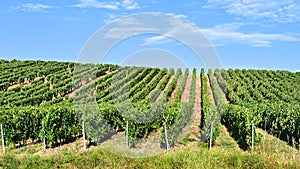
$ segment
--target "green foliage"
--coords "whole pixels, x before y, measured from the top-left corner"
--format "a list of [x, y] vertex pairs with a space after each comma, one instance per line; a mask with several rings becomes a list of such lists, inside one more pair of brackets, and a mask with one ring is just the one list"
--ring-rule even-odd
[[[252, 123], [254, 123], [254, 126], [258, 126], [259, 121], [260, 117], [257, 116], [247, 108], [236, 105], [227, 105], [225, 109], [224, 113], [222, 117], [222, 123], [228, 128], [232, 135], [240, 144], [245, 149], [251, 145], [252, 141], [251, 142], [252, 136]], [[255, 142], [259, 141], [259, 136], [258, 136], [255, 131], [254, 134]]]
[[[71, 140], [75, 137], [81, 135], [81, 125], [84, 120], [86, 127], [87, 139], [97, 142], [107, 139], [111, 134], [125, 129], [126, 121], [129, 121], [129, 136], [134, 146], [136, 138], [148, 137], [149, 133], [161, 127], [166, 121], [169, 133], [169, 141], [173, 146], [177, 141], [178, 134], [187, 123], [192, 113], [196, 95], [196, 69], [193, 69], [191, 90], [188, 103], [181, 103], [181, 99], [189, 73], [188, 69], [183, 73], [180, 68], [175, 72], [173, 68], [169, 70], [165, 69], [134, 67], [120, 67], [116, 65], [90, 64], [80, 64], [68, 62], [22, 61], [14, 60], [10, 61], [0, 60], [0, 119], [4, 126], [6, 144], [25, 144], [29, 139], [38, 142], [45, 137], [48, 146], [54, 146]], [[299, 114], [300, 104], [300, 78], [299, 74], [286, 71], [246, 70], [208, 70], [208, 76], [205, 75], [204, 68], [201, 72], [202, 109], [201, 133], [204, 138], [208, 138], [210, 122], [214, 124], [213, 141], [218, 137], [220, 120], [230, 129], [231, 133], [242, 145], [249, 146], [251, 123], [255, 122], [255, 127], [260, 127], [291, 144], [299, 144], [300, 132], [299, 128], [300, 124]], [[172, 100], [170, 100], [180, 77], [182, 81]], [[69, 93], [76, 91], [75, 97], [70, 97]]]
[[[209, 142], [210, 128], [211, 124], [213, 124], [213, 129], [212, 142], [215, 142], [220, 133], [220, 128], [219, 123], [220, 125], [220, 120], [221, 112], [217, 111], [217, 107], [214, 100], [215, 99], [220, 99], [217, 103], [222, 104], [223, 104], [222, 100], [219, 98], [221, 98], [221, 93], [219, 92], [219, 88], [216, 84], [212, 85], [213, 89], [214, 96], [215, 96], [213, 100], [211, 100], [210, 96], [212, 96], [211, 90], [210, 90], [207, 77], [206, 77], [204, 69], [202, 69], [201, 72], [201, 77], [202, 85], [201, 83], [202, 91], [201, 95], [202, 97], [202, 117], [200, 126], [201, 128], [201, 140], [205, 142]], [[210, 69], [209, 74], [210, 81], [212, 84], [212, 80], [214, 82], [211, 75], [211, 71]]]
[[[187, 124], [191, 118], [191, 116], [193, 112], [193, 107], [195, 103], [196, 78], [196, 69], [193, 70], [192, 81], [189, 102], [185, 103], [181, 103], [181, 97], [184, 90], [189, 73], [189, 69], [186, 69], [185, 72], [184, 76], [182, 77], [182, 81], [175, 95], [174, 102], [170, 105], [167, 106], [164, 116], [164, 122], [166, 122], [168, 135], [168, 139], [170, 146], [174, 146], [176, 142], [181, 141], [177, 139], [180, 134], [181, 134], [182, 130]], [[164, 136], [162, 133], [162, 145], [164, 146], [166, 145]]]
[[[230, 119], [222, 118], [226, 125], [235, 125], [229, 123], [235, 123], [234, 120], [240, 120], [245, 125], [249, 125], [249, 119], [255, 121], [256, 126], [264, 129], [275, 136], [286, 141], [291, 145], [299, 144], [299, 102], [300, 94], [299, 96], [300, 81], [299, 74], [286, 71], [248, 70], [243, 69], [241, 70], [238, 69], [234, 70], [230, 69], [226, 71], [221, 71], [222, 77], [226, 76], [227, 86], [226, 84], [227, 97], [231, 104], [238, 105], [227, 109], [227, 113], [238, 113], [242, 116], [238, 119], [233, 119], [235, 117], [225, 116]], [[249, 144], [248, 137], [243, 136], [245, 143]], [[249, 135], [249, 132], [243, 131], [236, 133], [241, 133], [245, 135]], [[247, 126], [247, 130], [249, 130], [249, 126]]]
[[63, 103], [55, 105], [50, 105], [46, 104], [39, 107], [25, 106], [27, 107], [3, 107], [1, 111], [3, 113], [0, 118], [5, 132], [5, 139], [7, 144], [11, 143], [20, 144], [25, 144], [30, 139], [33, 141], [37, 141], [41, 140], [46, 137], [46, 142], [48, 146], [52, 146], [58, 143], [69, 141], [80, 134], [81, 129], [72, 105], [66, 102], [67, 103]]

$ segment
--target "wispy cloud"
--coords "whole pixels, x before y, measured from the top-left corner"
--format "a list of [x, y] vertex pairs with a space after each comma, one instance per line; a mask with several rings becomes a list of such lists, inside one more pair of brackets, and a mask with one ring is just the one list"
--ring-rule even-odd
[[133, 36], [138, 34], [138, 32], [152, 32], [157, 31], [153, 28], [146, 27], [140, 26], [136, 26], [138, 27], [132, 27], [112, 28], [107, 32], [103, 38], [106, 39], [121, 39], [126, 37]]
[[122, 15], [116, 14], [108, 13], [104, 15], [106, 16], [105, 17], [104, 22], [107, 24], [117, 20], [126, 15]]
[[239, 31], [239, 28], [244, 25], [242, 24], [244, 23], [231, 23], [233, 24], [229, 24], [217, 25], [211, 28], [203, 28], [199, 30], [204, 33], [213, 43], [222, 44], [224, 45], [236, 43], [250, 45], [254, 47], [272, 47], [272, 42], [300, 42], [300, 38], [296, 35], [292, 35], [288, 33], [275, 33], [270, 34], [266, 33], [246, 33]]
[[227, 13], [238, 16], [238, 17], [242, 17], [254, 20], [262, 19], [266, 19], [266, 21], [270, 21], [280, 23], [288, 23], [300, 20], [300, 3], [293, 0], [263, 0], [265, 1], [257, 0], [207, 0], [207, 4], [202, 8], [219, 8], [224, 9]]
[[72, 5], [72, 7], [85, 8], [99, 8], [110, 9], [115, 10], [119, 9], [117, 4], [115, 3], [103, 2], [99, 2], [96, 0], [80, 0], [80, 3], [75, 5]]
[[63, 21], [63, 22], [67, 21], [76, 22], [80, 21], [80, 19], [75, 17], [50, 17], [50, 19], [52, 19], [54, 21], [58, 22]]
[[[211, 28], [200, 28], [199, 30], [211, 41], [213, 46], [224, 46], [232, 44], [240, 44], [249, 45], [253, 47], [272, 47], [274, 42], [300, 42], [300, 39], [299, 35], [292, 34], [286, 33], [274, 33], [270, 34], [257, 32], [258, 33], [244, 33], [238, 29], [246, 25], [243, 23], [235, 22], [237, 23], [232, 23], [217, 25]], [[163, 35], [153, 36], [155, 37], [146, 38], [142, 46], [151, 45], [159, 45], [169, 43], [175, 41]]]
[[[272, 47], [274, 42], [300, 42], [300, 36], [296, 34], [286, 33], [271, 33], [253, 32], [249, 33], [242, 30], [242, 28], [251, 25], [251, 23], [235, 22], [233, 23], [221, 24], [208, 28], [199, 28], [200, 31], [211, 41], [213, 46], [225, 46], [231, 44], [240, 44], [249, 45], [253, 47]], [[169, 36], [160, 35], [145, 39], [144, 43], [141, 45], [156, 45], [168, 43], [172, 42], [172, 39], [166, 37]], [[169, 30], [169, 33], [179, 31], [176, 26]], [[188, 23], [183, 23], [182, 27], [188, 26]], [[185, 19], [186, 17], [179, 16], [179, 18]], [[197, 27], [194, 23], [193, 26]], [[174, 15], [176, 14], [171, 14]], [[189, 37], [192, 38], [194, 37]]]
[[151, 38], [146, 38], [143, 44], [141, 44], [142, 46], [153, 45], [158, 45], [170, 43], [176, 41], [174, 40], [173, 40], [163, 35], [158, 35], [160, 36], [149, 37]]
[[48, 9], [57, 8], [56, 6], [51, 6], [42, 4], [38, 4], [26, 3], [27, 4], [22, 4], [14, 8], [15, 9], [24, 11], [33, 12], [47, 12]]
[[[242, 44], [254, 47], [272, 47], [274, 42], [300, 42], [300, 35], [285, 32], [273, 33], [267, 33], [258, 31], [256, 32], [247, 32], [243, 27], [249, 26], [249, 23], [238, 22], [223, 24], [216, 25], [212, 27], [204, 28], [203, 27], [198, 29], [197, 26], [188, 22], [181, 22], [180, 20], [186, 18], [180, 15], [173, 18], [162, 18], [161, 25], [164, 29], [164, 34], [148, 38], [147, 37], [141, 45], [143, 46], [148, 45], [156, 45], [170, 43], [175, 35], [179, 38], [183, 38], [190, 43], [196, 43], [193, 45], [208, 45], [206, 44], [199, 44], [206, 41], [201, 41], [201, 39], [196, 39], [200, 37], [194, 37], [195, 34], [192, 32], [185, 32], [185, 30], [192, 30], [196, 32], [199, 31], [203, 33], [213, 44], [213, 46], [224, 46], [232, 44]], [[104, 36], [104, 38], [111, 39], [116, 39], [136, 35], [142, 32], [153, 33], [162, 32], [157, 27], [145, 24], [140, 24], [138, 18], [125, 18], [119, 22], [120, 26], [118, 27], [110, 28]], [[166, 27], [165, 23], [170, 24]], [[184, 35], [186, 37], [181, 37]]]
[[127, 0], [117, 1], [105, 2], [94, 0], [80, 0], [80, 2], [79, 4], [71, 5], [71, 7], [86, 8], [99, 8], [115, 10], [124, 9], [129, 10], [133, 10], [139, 8], [139, 7], [138, 3], [133, 0]]
[[124, 0], [121, 2], [121, 6], [125, 9], [129, 10], [133, 10], [139, 8], [139, 7], [138, 3], [133, 0]]

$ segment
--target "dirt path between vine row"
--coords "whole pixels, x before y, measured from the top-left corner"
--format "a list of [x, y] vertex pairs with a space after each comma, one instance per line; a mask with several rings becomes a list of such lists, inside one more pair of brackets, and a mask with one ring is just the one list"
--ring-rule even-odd
[[31, 83], [28, 81], [25, 82], [21, 84], [20, 83], [14, 84], [8, 87], [7, 90], [10, 90], [15, 88], [19, 86], [25, 87], [30, 85]]
[[[230, 150], [241, 150], [238, 145], [238, 144], [230, 135], [228, 130], [225, 126], [220, 123], [220, 134], [216, 140], [215, 143], [214, 147], [216, 148]], [[210, 101], [215, 105], [216, 105], [216, 103], [211, 86], [210, 80], [208, 76], [205, 77], [207, 77], [207, 81], [208, 89], [210, 93], [209, 96]], [[215, 78], [214, 76], [211, 78]], [[226, 96], [225, 99], [226, 101]]]
[[[184, 138], [188, 136], [189, 139], [192, 140], [199, 141], [200, 139], [200, 129], [201, 111], [201, 81], [200, 76], [196, 76], [195, 103], [194, 102], [193, 112], [189, 121], [185, 127], [183, 128], [181, 133], [178, 138], [180, 139], [178, 140], [183, 140]], [[189, 90], [190, 92], [191, 88], [191, 87], [185, 87], [190, 89]], [[192, 78], [191, 79], [190, 86], [191, 86]], [[188, 82], [187, 80], [187, 85], [189, 85]], [[190, 95], [189, 93], [188, 95]], [[183, 99], [182, 101], [184, 101]]]
[[181, 103], [185, 103], [189, 102], [190, 93], [192, 80], [192, 76], [189, 75], [187, 78], [186, 82], [185, 87], [181, 96]]
[[[25, 82], [20, 84], [21, 83], [18, 83], [14, 84], [10, 86], [9, 86], [7, 90], [10, 90], [15, 88], [19, 86], [25, 87], [31, 85], [31, 83], [32, 81], [40, 79], [42, 77], [36, 77], [35, 79], [31, 81], [27, 80], [23, 81]], [[44, 77], [45, 79], [47, 78], [45, 77]]]
[[197, 76], [196, 79], [196, 86], [195, 99], [195, 103], [193, 108], [194, 112], [191, 117], [191, 120], [189, 124], [193, 125], [190, 127], [192, 127], [191, 129], [189, 138], [191, 139], [200, 140], [200, 132], [201, 114], [202, 109], [201, 106], [201, 97], [202, 99], [201, 90], [201, 80], [200, 76]]
[[172, 93], [169, 99], [168, 104], [169, 104], [173, 103], [175, 96], [176, 93], [179, 88], [180, 85], [182, 81], [182, 76], [180, 76], [179, 75], [178, 80], [176, 84], [175, 88]]
[[[152, 131], [149, 135], [144, 138], [139, 138], [137, 143], [134, 148], [130, 148], [126, 147], [125, 142], [126, 142], [125, 137], [125, 132], [119, 132], [111, 137], [110, 139], [106, 140], [100, 144], [100, 145], [104, 147], [104, 149], [108, 150], [117, 154], [121, 154], [125, 156], [134, 157], [152, 156], [155, 155], [160, 154], [166, 150], [160, 147], [161, 142], [162, 127], [161, 127]], [[175, 77], [173, 74], [169, 79], [168, 82], [165, 87], [160, 93], [161, 94], [157, 97], [156, 101], [163, 97], [164, 92], [166, 91], [171, 83]], [[177, 82], [177, 87], [180, 83]]]
[[173, 74], [169, 79], [169, 80], [164, 89], [162, 90], [164, 91], [161, 91], [159, 96], [157, 97], [156, 101], [157, 101], [163, 97], [164, 93], [168, 88], [170, 84], [173, 80], [175, 76]]
[[[136, 145], [136, 148], [131, 150], [131, 153], [135, 154], [146, 155], [144, 154], [153, 155], [158, 154], [164, 152], [165, 150], [163, 147], [162, 149], [160, 145], [161, 143], [162, 127], [156, 129], [150, 133], [147, 137], [140, 140], [141, 142]], [[169, 104], [173, 102], [174, 100], [175, 95], [178, 90], [180, 85], [182, 82], [182, 77], [181, 75], [178, 79], [177, 83], [176, 81], [176, 86], [172, 93], [170, 97]], [[187, 85], [185, 88], [185, 94], [187, 99], [183, 100], [186, 102], [188, 102], [189, 98], [192, 78], [190, 77], [191, 78], [187, 79]], [[173, 75], [172, 75], [169, 80], [164, 89], [160, 94], [157, 100], [163, 97], [164, 92], [166, 91], [173, 80], [174, 80], [175, 76]]]
[[105, 74], [94, 79], [86, 83], [87, 82], [82, 82], [82, 85], [78, 88], [67, 94], [66, 96], [73, 97], [77, 91], [78, 91], [83, 87], [93, 82], [95, 82], [100, 79], [103, 78], [108, 75], [114, 72], [107, 72], [109, 71], [105, 72]]
[[208, 76], [206, 76], [207, 80], [207, 86], [209, 94], [209, 98], [211, 102], [215, 105], [216, 102], [215, 102], [211, 87], [210, 82], [210, 80]]

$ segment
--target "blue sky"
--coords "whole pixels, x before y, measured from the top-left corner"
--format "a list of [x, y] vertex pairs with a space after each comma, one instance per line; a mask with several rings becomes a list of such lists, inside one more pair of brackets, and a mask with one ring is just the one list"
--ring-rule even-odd
[[[151, 0], [147, 1], [137, 0], [115, 0], [111, 1], [97, 0], [71, 0], [67, 1], [53, 0], [2, 0], [0, 4], [0, 19], [1, 23], [0, 32], [0, 58], [9, 59], [17, 58], [22, 60], [35, 59], [46, 60], [75, 61], [86, 42], [95, 32], [106, 25], [126, 16], [143, 12], [156, 12], [167, 13], [179, 17], [197, 27], [211, 42], [218, 54], [224, 68], [242, 68], [273, 69], [300, 70], [300, 2], [295, 0], [206, 0], [202, 1], [186, 0]], [[106, 62], [120, 63], [127, 56], [149, 48], [158, 48], [181, 57], [189, 67], [199, 66], [194, 59], [193, 53], [173, 39], [154, 34], [149, 34], [131, 38], [121, 43], [112, 50]]]

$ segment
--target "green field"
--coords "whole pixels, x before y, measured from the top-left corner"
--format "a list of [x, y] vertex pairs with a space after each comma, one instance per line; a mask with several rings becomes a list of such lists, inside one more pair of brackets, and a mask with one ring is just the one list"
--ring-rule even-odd
[[[182, 70], [139, 67], [121, 67], [117, 65], [111, 65], [77, 64], [72, 62], [0, 60], [0, 120], [3, 127], [6, 152], [1, 155], [0, 164], [4, 168], [157, 168], [300, 168], [300, 154], [299, 150], [300, 136], [300, 74], [281, 70], [240, 70], [236, 69], [220, 70], [206, 70], [199, 68]], [[87, 150], [83, 152], [83, 125], [83, 121], [85, 125], [85, 134], [88, 146]], [[125, 147], [125, 136], [128, 121], [128, 138], [129, 146]], [[210, 134], [212, 134], [212, 149], [208, 151]], [[164, 123], [168, 133], [166, 143]], [[122, 156], [141, 157], [146, 156], [145, 158], [130, 158]], [[47, 149], [44, 152], [44, 142]], [[166, 151], [168, 143], [170, 150]], [[209, 131], [212, 123], [213, 129]]]

